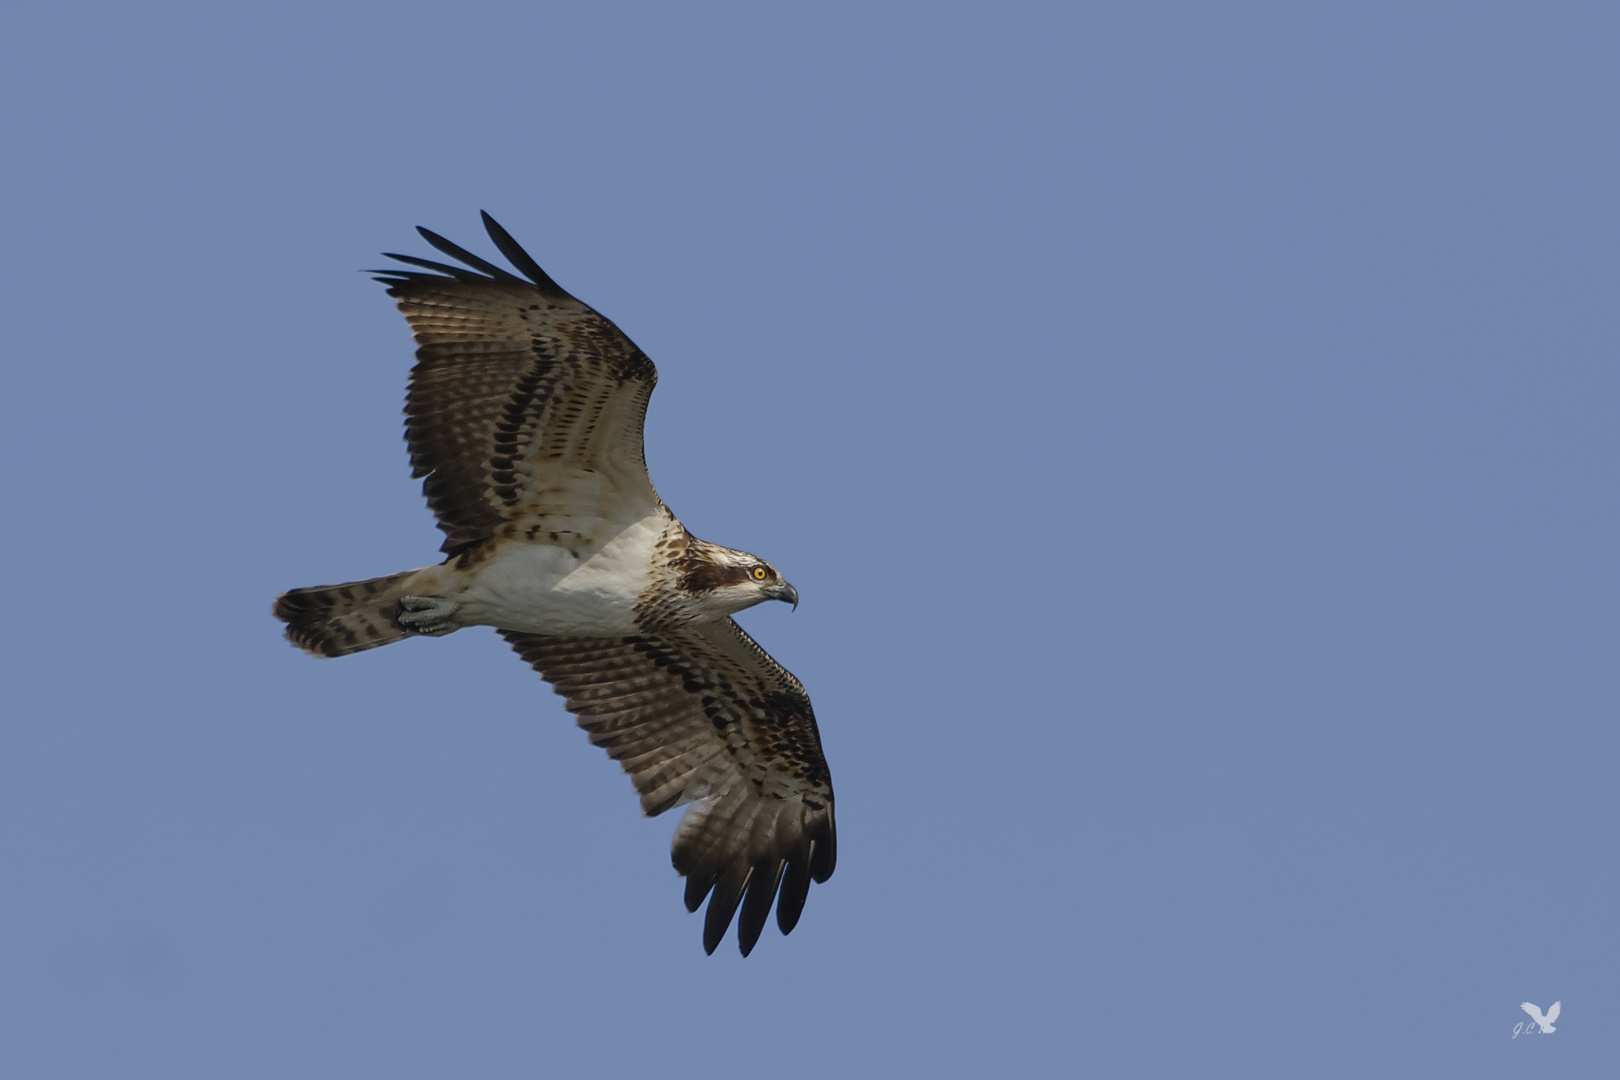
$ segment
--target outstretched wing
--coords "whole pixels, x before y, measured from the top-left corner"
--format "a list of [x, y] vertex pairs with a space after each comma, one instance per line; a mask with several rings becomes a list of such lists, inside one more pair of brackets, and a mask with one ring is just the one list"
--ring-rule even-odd
[[1548, 1010], [1544, 1021], [1540, 1021], [1543, 1025], [1548, 1026], [1554, 1023], [1557, 1019], [1561, 1010], [1561, 1001], [1556, 1001]]
[[401, 255], [387, 256], [420, 269], [378, 272], [412, 328], [419, 347], [406, 402], [407, 437], [414, 477], [424, 478], [424, 493], [446, 536], [443, 551], [453, 552], [490, 536], [505, 522], [557, 516], [635, 521], [660, 505], [645, 467], [642, 433], [645, 410], [656, 380], [655, 366], [613, 323], [561, 289], [487, 212], [482, 218], [491, 239], [523, 277], [500, 268], [425, 229], [418, 230], [429, 243], [472, 269]]
[[503, 633], [514, 649], [565, 697], [580, 726], [630, 774], [649, 817], [683, 802], [693, 803], [676, 829], [672, 853], [675, 869], [687, 878], [685, 905], [694, 913], [712, 891], [704, 926], [704, 948], [712, 954], [742, 904], [737, 938], [744, 956], [752, 950], [776, 899], [777, 922], [785, 935], [797, 924], [812, 881], [825, 882], [834, 871], [836, 853], [832, 789], [809, 699], [800, 684], [730, 619], [720, 623], [692, 624], [660, 634], [603, 639]]
[[1525, 1002], [1521, 1004], [1521, 1008], [1529, 1014], [1538, 1024], [1546, 1022], [1547, 1018], [1542, 1015], [1539, 1007], [1529, 1002]]

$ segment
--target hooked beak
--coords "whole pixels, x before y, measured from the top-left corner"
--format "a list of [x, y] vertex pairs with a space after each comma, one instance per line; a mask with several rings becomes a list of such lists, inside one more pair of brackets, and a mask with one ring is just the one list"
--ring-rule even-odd
[[775, 588], [773, 595], [774, 599], [791, 603], [795, 611], [799, 601], [799, 597], [795, 588], [789, 584], [785, 582]]

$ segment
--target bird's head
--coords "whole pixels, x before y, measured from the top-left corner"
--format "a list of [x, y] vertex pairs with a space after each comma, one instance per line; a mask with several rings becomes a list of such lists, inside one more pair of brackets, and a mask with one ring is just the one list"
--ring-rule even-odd
[[672, 564], [677, 573], [676, 588], [682, 594], [691, 617], [699, 620], [720, 619], [768, 600], [780, 600], [798, 606], [798, 593], [771, 564], [746, 552], [722, 547], [694, 539], [684, 554]]

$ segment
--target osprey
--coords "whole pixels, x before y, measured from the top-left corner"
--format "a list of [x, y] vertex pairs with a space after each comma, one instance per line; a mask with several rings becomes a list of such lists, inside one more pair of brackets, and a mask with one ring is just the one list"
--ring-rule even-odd
[[711, 955], [741, 906], [737, 939], [745, 957], [756, 943], [773, 905], [783, 934], [795, 928], [812, 882], [825, 882], [835, 870], [833, 790], [809, 699], [800, 683], [734, 622], [731, 615], [768, 599], [798, 604], [797, 592], [768, 561], [694, 538], [658, 497], [643, 459], [643, 420], [657, 378], [654, 364], [613, 323], [567, 293], [486, 213], [485, 230], [521, 278], [424, 229], [417, 230], [435, 248], [472, 269], [401, 255], [386, 256], [419, 270], [378, 270], [419, 343], [404, 414], [412, 468], [445, 535], [443, 563], [369, 580], [288, 591], [273, 605], [291, 643], [318, 657], [340, 656], [416, 636], [442, 636], [465, 626], [492, 625], [560, 696], [581, 727], [630, 775], [647, 816], [690, 802], [673, 838], [672, 855], [691, 912], [709, 898], [702, 943]]

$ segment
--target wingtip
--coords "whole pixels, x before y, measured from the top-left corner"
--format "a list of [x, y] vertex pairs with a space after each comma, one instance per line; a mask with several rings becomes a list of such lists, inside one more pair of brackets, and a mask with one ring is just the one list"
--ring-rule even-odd
[[713, 887], [716, 875], [712, 873], [704, 874], [695, 872], [688, 876], [683, 896], [683, 900], [688, 912], [693, 913], [697, 912]]
[[829, 818], [827, 829], [819, 840], [812, 841], [808, 858], [812, 879], [817, 883], [825, 883], [834, 873], [836, 866], [836, 834]]
[[539, 265], [537, 261], [485, 210], [479, 210], [487, 234], [500, 252], [536, 287], [543, 292], [563, 297], [569, 296]]

